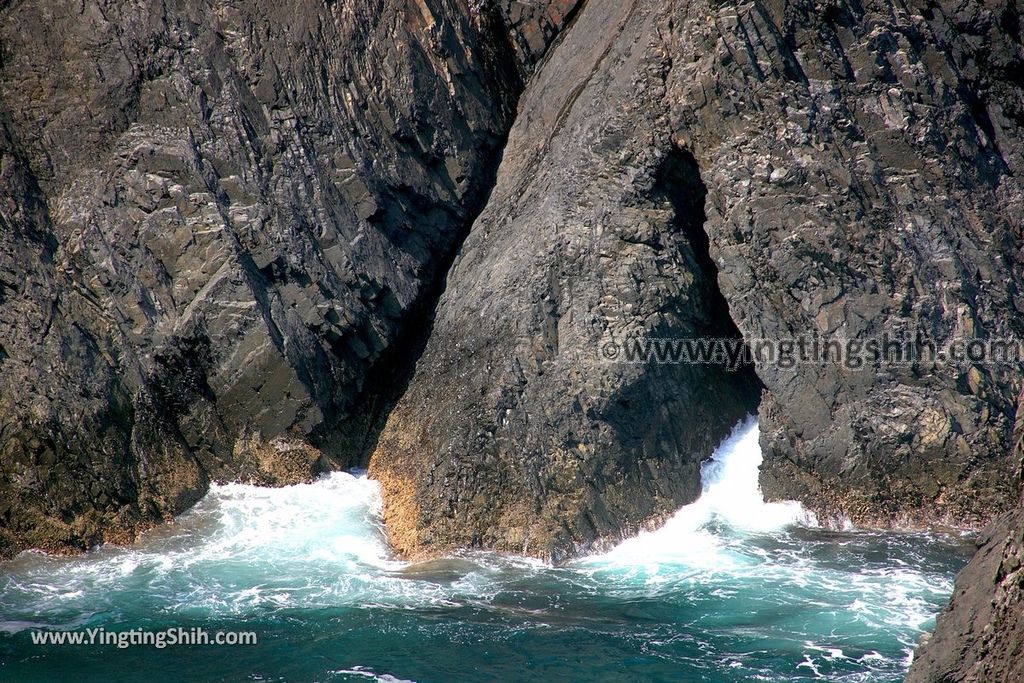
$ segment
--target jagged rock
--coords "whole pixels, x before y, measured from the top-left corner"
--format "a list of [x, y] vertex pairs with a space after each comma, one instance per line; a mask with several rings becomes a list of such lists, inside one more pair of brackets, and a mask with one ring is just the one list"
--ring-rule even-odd
[[[937, 619], [934, 632], [924, 638], [917, 648], [906, 683], [976, 683], [1024, 681], [1024, 535], [1024, 507], [1000, 515], [977, 539], [978, 550], [967, 566], [958, 574], [950, 603]], [[1015, 458], [1018, 478], [1024, 471], [1024, 401], [1022, 401], [1015, 428]]]
[[557, 558], [675, 511], [699, 493], [699, 464], [736, 422], [756, 408], [760, 387], [750, 371], [731, 373], [718, 366], [608, 364], [599, 352], [602, 342], [643, 331], [658, 336], [738, 336], [719, 297], [701, 226], [704, 190], [691, 156], [670, 149], [664, 109], [664, 55], [653, 40], [660, 15], [654, 3], [589, 2], [530, 85], [506, 147], [497, 185], [454, 265], [428, 343], [409, 388], [389, 418], [371, 462], [371, 474], [384, 483], [386, 520], [393, 544], [408, 555], [466, 546], [482, 546]]
[[1024, 680], [1024, 573], [1021, 568], [1024, 557], [1024, 511], [1018, 510], [999, 516], [979, 538], [979, 549], [966, 568], [958, 574], [950, 605], [938, 616], [935, 632], [919, 645], [906, 683], [1007, 683]]
[[[212, 479], [250, 478], [279, 484], [359, 461], [383, 388], [368, 381], [388, 352], [399, 356], [430, 303], [453, 250], [485, 198], [523, 81], [576, 2], [478, 4], [444, 0], [256, 3], [244, 0], [99, 3], [58, 0], [19, 0], [0, 7], [0, 498], [0, 557], [28, 546], [58, 551], [123, 537], [195, 502]], [[285, 448], [275, 464], [253, 465], [246, 443], [252, 434], [307, 445]], [[289, 459], [308, 447], [320, 454], [300, 464]]]
[[[722, 66], [714, 79], [701, 79], [701, 95], [712, 103], [692, 115], [680, 108], [682, 131], [700, 151], [712, 208], [707, 228], [719, 253], [722, 289], [744, 334], [753, 339], [811, 332], [854, 340], [923, 333], [939, 345], [952, 338], [1022, 338], [1021, 258], [1024, 95], [1019, 77], [1023, 53], [1015, 3], [841, 3], [755, 6], [738, 14], [718, 51], [717, 63], [730, 62], [728, 54], [752, 56]], [[869, 525], [981, 524], [1017, 501], [1020, 484], [1009, 448], [1023, 369], [1017, 364], [885, 367], [846, 372], [834, 366], [758, 367], [770, 397], [762, 404], [763, 488], [771, 498], [801, 498], [823, 516], [842, 515]], [[715, 129], [746, 90], [728, 138]], [[710, 40], [690, 54], [710, 62]], [[679, 88], [693, 90], [692, 80], [683, 75]], [[704, 71], [698, 61], [688, 73]]]
[[[448, 279], [430, 338], [409, 387], [382, 432], [370, 469], [385, 485], [385, 514], [395, 546], [412, 555], [466, 545], [492, 547], [558, 558], [658, 518], [697, 494], [697, 464], [745, 407], [757, 381], [708, 369], [600, 363], [597, 343], [609, 336], [688, 336], [737, 330], [747, 339], [786, 339], [806, 334], [859, 340], [922, 331], [940, 345], [952, 337], [1021, 337], [1022, 137], [1021, 41], [1013, 3], [722, 3], [590, 0], [543, 62], [523, 95], [490, 201], [472, 228]], [[761, 482], [768, 497], [800, 499], [824, 518], [844, 516], [868, 524], [980, 524], [1016, 501], [1020, 484], [1009, 452], [1021, 365], [847, 367], [761, 363], [755, 369], [766, 390], [760, 409], [765, 460]]]

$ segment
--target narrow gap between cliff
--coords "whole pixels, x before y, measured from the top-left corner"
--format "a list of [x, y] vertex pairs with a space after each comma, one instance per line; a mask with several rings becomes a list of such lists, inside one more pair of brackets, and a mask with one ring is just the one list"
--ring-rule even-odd
[[514, 27], [505, 26], [496, 9], [490, 19], [494, 26], [493, 38], [496, 43], [491, 75], [508, 89], [504, 105], [508, 112], [508, 126], [499, 140], [493, 142], [494, 148], [493, 157], [466, 196], [475, 198], [464, 222], [458, 226], [449, 250], [440, 256], [415, 303], [406, 311], [394, 341], [368, 371], [361, 391], [351, 415], [329, 432], [314, 437], [314, 444], [323, 449], [331, 442], [329, 450], [342, 455], [348, 466], [367, 467], [381, 433], [391, 412], [408, 387], [416, 366], [432, 334], [437, 308], [447, 285], [447, 277], [478, 216], [486, 206], [495, 187], [508, 136], [515, 121], [516, 106], [527, 86], [528, 76], [534, 72], [572, 26], [583, 2], [579, 2], [566, 17], [564, 23], [541, 57], [535, 63], [524, 66], [517, 63], [509, 32]]
[[[700, 320], [697, 331], [705, 339], [726, 340], [743, 344], [743, 336], [731, 314], [728, 302], [719, 285], [719, 271], [711, 252], [711, 242], [706, 228], [707, 218], [706, 206], [708, 191], [701, 175], [699, 166], [691, 151], [681, 148], [673, 148], [661, 165], [656, 187], [671, 203], [675, 214], [675, 226], [685, 237], [689, 245], [697, 276], [702, 285], [701, 298], [690, 315]], [[720, 385], [707, 387], [710, 393], [731, 392], [747, 414], [756, 414], [764, 386], [751, 363], [745, 363], [724, 373]]]

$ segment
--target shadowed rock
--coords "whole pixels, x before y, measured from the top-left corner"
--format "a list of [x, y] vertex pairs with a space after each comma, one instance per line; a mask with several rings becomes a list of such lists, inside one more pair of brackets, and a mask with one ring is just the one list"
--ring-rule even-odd
[[[906, 683], [977, 683], [1024, 680], [1024, 508], [1000, 515], [978, 538], [978, 552], [957, 576], [950, 605], [938, 616], [934, 633], [926, 637], [916, 651]], [[1018, 477], [1024, 470], [1024, 406], [1017, 416], [1015, 452]]]

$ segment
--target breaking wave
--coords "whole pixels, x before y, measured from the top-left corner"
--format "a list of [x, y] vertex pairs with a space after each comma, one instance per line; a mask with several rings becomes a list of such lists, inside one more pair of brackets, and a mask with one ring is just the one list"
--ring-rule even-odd
[[237, 484], [217, 486], [191, 511], [127, 548], [103, 547], [75, 559], [28, 553], [0, 566], [0, 679], [40, 680], [74, 671], [75, 680], [90, 680], [88, 661], [117, 657], [150, 668], [174, 655], [150, 650], [50, 649], [29, 645], [28, 632], [38, 629], [205, 627], [243, 626], [263, 635], [246, 657], [226, 656], [215, 649], [189, 650], [165, 680], [187, 673], [223, 680], [435, 681], [488, 678], [511, 680], [559, 679], [794, 680], [897, 681], [905, 672], [914, 646], [952, 590], [952, 576], [965, 560], [967, 549], [955, 539], [916, 534], [824, 530], [796, 503], [764, 503], [758, 488], [757, 422], [751, 419], [738, 426], [703, 467], [703, 494], [657, 530], [626, 540], [608, 552], [555, 568], [531, 559], [476, 552], [418, 564], [403, 563], [390, 554], [383, 532], [379, 486], [363, 474], [335, 473], [311, 484], [272, 489]]

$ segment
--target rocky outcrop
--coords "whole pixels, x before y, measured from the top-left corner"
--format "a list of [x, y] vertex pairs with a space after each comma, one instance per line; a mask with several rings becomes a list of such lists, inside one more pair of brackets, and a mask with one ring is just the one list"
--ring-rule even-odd
[[751, 372], [730, 372], [719, 366], [611, 364], [597, 352], [610, 331], [622, 337], [643, 331], [662, 336], [739, 336], [718, 293], [702, 227], [705, 190], [692, 157], [681, 151], [671, 153], [663, 103], [665, 56], [653, 40], [661, 17], [654, 3], [591, 2], [531, 83], [507, 145], [496, 187], [455, 262], [426, 348], [410, 386], [390, 416], [371, 463], [371, 473], [385, 485], [385, 517], [394, 546], [409, 554], [467, 546], [481, 546], [556, 558], [671, 512], [699, 493], [699, 464], [737, 421], [756, 409], [760, 388]]
[[[978, 550], [967, 566], [958, 574], [950, 603], [938, 617], [934, 632], [922, 640], [914, 657], [906, 683], [980, 683], [1024, 680], [1024, 546], [1024, 507], [997, 517], [977, 539]], [[1018, 478], [1024, 471], [1024, 409], [1017, 416], [1015, 449]]]
[[484, 4], [447, 0], [252, 3], [247, 0], [108, 3], [18, 0], [0, 10], [0, 557], [29, 546], [61, 551], [121, 537], [192, 504], [214, 478], [283, 483], [361, 461], [384, 388], [376, 372], [413, 343], [448, 261], [486, 196], [524, 77], [571, 14], [576, 1]]
[[907, 683], [988, 683], [1024, 680], [1024, 512], [1019, 510], [1001, 515], [979, 538], [979, 549], [968, 565], [958, 574], [951, 603], [938, 618], [935, 632], [919, 647], [907, 678]]
[[721, 373], [710, 367], [600, 362], [601, 339], [743, 335], [747, 340], [814, 336], [862, 341], [921, 333], [940, 346], [953, 337], [1021, 337], [1022, 104], [1020, 35], [1013, 3], [721, 3], [590, 0], [527, 86], [488, 205], [477, 219], [448, 278], [430, 338], [409, 386], [381, 434], [370, 468], [385, 484], [385, 514], [395, 546], [412, 555], [466, 545], [501, 548], [558, 558], [650, 521], [697, 495], [697, 467], [762, 382], [763, 488], [769, 497], [800, 499], [821, 515], [872, 524], [979, 524], [1016, 501], [1020, 484], [1009, 452], [1022, 368], [1017, 364], [870, 363], [859, 370], [836, 364], [757, 362], [756, 376]]
[[[387, 517], [395, 545], [410, 555], [469, 544], [559, 558], [656, 521], [697, 495], [699, 463], [737, 419], [756, 408], [761, 415], [765, 494], [802, 500], [819, 514], [873, 524], [980, 524], [1018, 499], [1020, 483], [1009, 446], [1022, 368], [1017, 364], [787, 364], [765, 361], [733, 373], [714, 364], [622, 362], [620, 341], [645, 337], [785, 340], [810, 336], [859, 340], [923, 333], [937, 345], [953, 338], [1022, 335], [1022, 54], [1019, 10], [1012, 0], [892, 3], [557, 0], [541, 3], [422, 0], [256, 5], [246, 0], [69, 4], [60, 0], [22, 0], [0, 8], [0, 230], [0, 556], [28, 546], [62, 550], [123, 536], [191, 505], [214, 478], [283, 483], [366, 460], [385, 485]], [[407, 389], [405, 368], [424, 349]]]
[[[59, 552], [123, 538], [194, 503], [215, 479], [284, 484], [367, 460], [382, 483], [392, 543], [409, 556], [473, 545], [561, 559], [663, 518], [698, 494], [700, 462], [738, 419], [758, 410], [765, 458], [760, 481], [768, 497], [800, 499], [820, 516], [876, 525], [980, 524], [1019, 502], [1022, 461], [1010, 448], [1023, 368], [1019, 362], [785, 363], [762, 358], [752, 367], [629, 361], [623, 343], [640, 339], [850, 340], [862, 345], [885, 339], [1024, 338], [1024, 190], [1024, 51], [1017, 0], [796, 0], [647, 0], [255, 2], [18, 0], [0, 5], [0, 558], [29, 546]], [[998, 517], [911, 674], [911, 680], [1013, 680], [1019, 676], [1021, 511]]]
[[[886, 3], [836, 4], [777, 23], [807, 84], [775, 100], [776, 139], [790, 144], [793, 154], [754, 172], [755, 195], [732, 202], [725, 215], [751, 217], [753, 244], [723, 243], [723, 248], [746, 251], [737, 270], [724, 266], [723, 290], [736, 273], [738, 292], [779, 272], [774, 292], [756, 286], [745, 319], [763, 321], [750, 330], [753, 337], [809, 331], [852, 339], [923, 335], [940, 347], [953, 338], [1021, 339], [1022, 311], [1021, 268], [1024, 93], [1019, 76], [1024, 55], [1015, 3], [941, 3], [891, 7]], [[763, 487], [771, 497], [804, 499], [821, 514], [837, 513], [868, 525], [949, 523], [976, 527], [1017, 501], [1020, 483], [1011, 453], [1011, 432], [1021, 384], [1021, 363], [920, 363], [910, 366], [883, 365], [852, 374], [833, 367], [758, 368], [771, 394], [762, 408]], [[774, 144], [766, 135], [754, 141], [762, 150]], [[771, 327], [773, 317], [784, 322], [781, 330]], [[727, 292], [731, 305], [743, 306]]]

